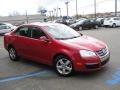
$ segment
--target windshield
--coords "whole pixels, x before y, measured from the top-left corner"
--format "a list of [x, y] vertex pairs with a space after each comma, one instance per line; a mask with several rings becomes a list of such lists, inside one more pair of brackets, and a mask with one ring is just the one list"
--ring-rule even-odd
[[76, 25], [81, 24], [86, 20], [81, 20], [76, 23], [74, 24]]
[[111, 18], [107, 18], [104, 20], [108, 20], [106, 21], [111, 20]]
[[59, 24], [55, 24], [57, 25], [51, 25], [47, 27], [47, 30], [50, 35], [56, 39], [62, 39], [62, 40], [66, 39], [70, 39], [80, 37], [80, 34], [71, 28], [67, 26]]

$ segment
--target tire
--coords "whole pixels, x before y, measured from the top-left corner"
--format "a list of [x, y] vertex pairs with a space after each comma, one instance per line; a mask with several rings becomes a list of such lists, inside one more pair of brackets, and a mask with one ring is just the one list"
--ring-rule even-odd
[[10, 60], [14, 61], [18, 61], [19, 60], [15, 49], [12, 47], [11, 46], [8, 50], [9, 55], [10, 59]]
[[79, 28], [79, 32], [80, 31], [83, 29], [81, 25]]
[[95, 29], [98, 29], [98, 25], [95, 25]]
[[70, 59], [69, 59], [65, 56], [62, 55], [58, 56], [55, 60], [55, 69], [57, 73], [61, 76], [68, 77], [66, 76], [71, 76], [72, 75], [74, 70], [73, 69], [73, 65]]
[[114, 29], [116, 26], [116, 24], [114, 22], [112, 26]]

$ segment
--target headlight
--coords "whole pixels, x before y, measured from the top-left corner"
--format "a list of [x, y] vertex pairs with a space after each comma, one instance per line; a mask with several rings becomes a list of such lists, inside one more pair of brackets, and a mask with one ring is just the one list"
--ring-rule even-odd
[[80, 55], [83, 57], [92, 57], [96, 56], [96, 53], [92, 51], [84, 50], [80, 50]]

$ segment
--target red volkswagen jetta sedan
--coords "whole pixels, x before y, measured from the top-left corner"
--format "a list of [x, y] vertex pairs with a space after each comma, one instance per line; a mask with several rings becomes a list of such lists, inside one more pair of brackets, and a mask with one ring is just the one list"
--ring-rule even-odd
[[41, 63], [49, 65], [54, 66], [58, 74], [64, 76], [72, 75], [73, 71], [91, 71], [98, 70], [105, 66], [108, 62], [109, 61], [110, 53], [108, 48], [106, 44], [94, 38], [81, 34], [70, 28], [66, 26], [61, 24], [36, 23], [32, 23], [30, 24], [22, 25], [15, 30], [11, 32], [6, 34], [4, 37], [4, 43], [5, 49], [9, 52], [9, 56], [12, 61], [16, 61], [19, 60], [19, 56], [20, 57], [28, 59]]

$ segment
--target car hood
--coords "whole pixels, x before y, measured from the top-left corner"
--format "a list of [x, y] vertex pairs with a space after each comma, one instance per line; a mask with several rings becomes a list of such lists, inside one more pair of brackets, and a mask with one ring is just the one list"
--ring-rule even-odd
[[84, 50], [88, 49], [87, 50], [97, 51], [106, 47], [106, 44], [101, 41], [96, 39], [92, 37], [86, 36], [85, 35], [77, 38], [65, 40], [62, 40], [60, 41], [64, 43], [68, 45], [66, 46], [70, 46], [78, 49], [86, 49]]

